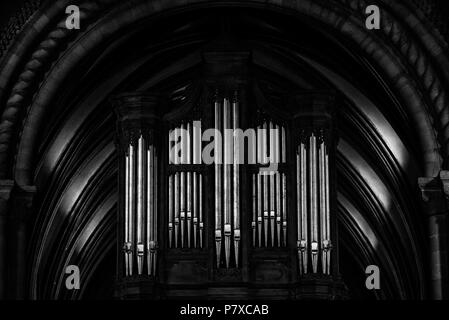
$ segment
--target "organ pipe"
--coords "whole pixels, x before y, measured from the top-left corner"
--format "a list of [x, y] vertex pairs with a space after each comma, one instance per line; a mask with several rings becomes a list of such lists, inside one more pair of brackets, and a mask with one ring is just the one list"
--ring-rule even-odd
[[[233, 153], [234, 157], [233, 162], [233, 194], [234, 206], [233, 210], [234, 226], [234, 251], [236, 267], [238, 267], [239, 263], [240, 232], [240, 178], [239, 174], [240, 154], [240, 144], [238, 140], [238, 137], [234, 134]], [[233, 103], [233, 126], [234, 132], [239, 128], [239, 102], [237, 101], [237, 97], [235, 95]]]
[[[222, 217], [222, 202], [221, 175], [222, 173], [219, 155], [216, 153], [223, 151], [219, 148], [221, 147], [217, 140], [215, 142], [215, 204], [215, 233], [216, 255], [216, 259], [217, 269], [220, 265], [221, 250], [222, 232], [222, 225], [221, 221]], [[215, 103], [215, 128], [221, 132], [221, 103], [217, 100]]]
[[[225, 160], [224, 165], [224, 194], [223, 192], [224, 200], [224, 225], [225, 247], [225, 258], [226, 268], [229, 268], [230, 256], [230, 248], [232, 231], [231, 230], [231, 193], [232, 189], [231, 172], [231, 166], [228, 160], [229, 160], [232, 146], [228, 135], [224, 133], [224, 156]], [[223, 123], [223, 133], [227, 129], [231, 129], [231, 111], [228, 99], [224, 99], [224, 104]]]
[[[330, 274], [330, 253], [331, 249], [330, 232], [329, 181], [329, 161], [326, 143], [322, 132], [318, 135], [311, 131], [309, 134], [302, 137], [299, 143], [296, 161], [297, 174], [296, 177], [297, 181], [296, 185], [297, 189], [297, 241], [299, 270], [300, 274], [313, 273], [318, 273], [318, 266], [321, 266], [320, 272], [323, 274]], [[311, 270], [308, 269], [308, 259], [311, 259]], [[308, 190], [311, 194], [308, 196]]]
[[175, 175], [174, 194], [174, 213], [175, 219], [174, 217], [175, 225], [175, 229], [174, 227], [175, 233], [175, 248], [179, 247], [178, 246], [178, 239], [179, 235], [180, 221], [179, 217], [180, 213], [179, 206], [179, 198], [180, 200], [179, 193], [179, 181], [180, 173], [176, 171]]
[[[145, 256], [147, 260], [146, 268], [148, 275], [154, 276], [156, 271], [157, 253], [157, 159], [156, 148], [149, 142], [144, 134], [140, 133], [137, 140], [137, 147], [130, 141], [127, 147], [127, 154], [125, 154], [125, 188], [124, 232], [125, 276], [132, 276], [136, 272], [138, 276], [143, 274], [145, 270], [144, 266]], [[170, 216], [173, 217], [173, 208], [170, 204]], [[134, 264], [137, 266], [136, 270], [132, 269]], [[173, 199], [172, 192], [168, 198]], [[173, 224], [173, 218], [171, 218], [169, 223]], [[132, 252], [136, 253], [135, 257]]]
[[[260, 171], [253, 174], [253, 215], [252, 220], [253, 246], [257, 247], [278, 246], [286, 246], [287, 222], [287, 201], [286, 178], [285, 173], [280, 173], [279, 168], [269, 172], [259, 169]], [[260, 164], [266, 164], [266, 160], [271, 160], [274, 164], [285, 163], [286, 159], [286, 155], [285, 128], [271, 121], [266, 121], [257, 127], [257, 159]], [[267, 152], [269, 149], [269, 157]]]

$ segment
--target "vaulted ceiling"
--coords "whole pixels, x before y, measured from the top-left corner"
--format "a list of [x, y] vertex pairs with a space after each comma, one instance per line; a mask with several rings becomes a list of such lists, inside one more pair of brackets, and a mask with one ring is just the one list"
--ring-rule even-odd
[[[114, 138], [115, 120], [109, 100], [112, 95], [125, 91], [163, 90], [172, 97], [172, 109], [188, 94], [199, 73], [202, 49], [220, 36], [223, 20], [227, 23], [234, 42], [252, 51], [252, 67], [255, 78], [265, 85], [265, 93], [276, 100], [291, 88], [298, 90], [335, 89], [343, 98], [337, 109], [339, 138], [337, 165], [338, 171], [338, 207], [343, 276], [355, 296], [365, 297], [361, 290], [365, 266], [376, 263], [385, 272], [383, 290], [374, 298], [421, 298], [426, 296], [428, 281], [426, 231], [417, 182], [418, 177], [433, 177], [447, 166], [449, 127], [448, 85], [449, 67], [446, 41], [430, 21], [412, 2], [383, 0], [378, 2], [382, 9], [382, 30], [366, 30], [364, 24], [366, 2], [361, 0], [317, 1], [112, 1], [78, 1], [82, 10], [82, 27], [80, 31], [64, 29], [65, 9], [69, 1], [61, 0], [40, 7], [22, 27], [23, 31], [8, 45], [1, 58], [0, 63], [0, 178], [14, 180], [18, 186], [36, 186], [37, 191], [30, 220], [33, 232], [29, 242], [29, 295], [34, 298], [78, 298], [95, 296], [95, 287], [105, 287], [103, 294], [110, 295], [115, 267], [117, 182], [117, 163]], [[91, 284], [72, 296], [62, 290], [64, 267], [69, 264], [80, 265], [83, 280]]]

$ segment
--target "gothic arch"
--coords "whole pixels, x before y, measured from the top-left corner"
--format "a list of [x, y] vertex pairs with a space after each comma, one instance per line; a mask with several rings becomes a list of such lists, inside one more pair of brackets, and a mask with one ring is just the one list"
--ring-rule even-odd
[[[425, 235], [427, 231], [419, 225], [422, 221], [420, 203], [416, 201], [418, 177], [436, 177], [447, 165], [449, 129], [448, 93], [449, 65], [446, 40], [418, 8], [411, 4], [391, 0], [378, 1], [382, 9], [382, 26], [380, 31], [368, 31], [364, 26], [365, 1], [338, 1], [323, 3], [316, 1], [163, 1], [79, 1], [82, 12], [82, 28], [78, 33], [64, 28], [64, 10], [69, 1], [62, 0], [52, 4], [43, 3], [27, 21], [1, 58], [0, 99], [2, 114], [0, 125], [0, 178], [14, 181], [18, 189], [28, 186], [37, 186], [38, 190], [31, 220], [36, 227], [30, 251], [34, 267], [28, 271], [31, 297], [60, 297], [61, 277], [56, 287], [41, 288], [46, 281], [55, 277], [74, 253], [66, 254], [59, 264], [49, 262], [51, 254], [65, 252], [62, 248], [55, 248], [55, 242], [63, 238], [68, 247], [90, 236], [82, 231], [89, 226], [89, 218], [95, 223], [113, 209], [114, 188], [98, 188], [94, 181], [101, 185], [113, 181], [116, 173], [112, 133], [113, 122], [107, 102], [109, 95], [134, 85], [144, 90], [158, 83], [186, 73], [200, 63], [197, 47], [208, 41], [193, 33], [191, 40], [180, 31], [180, 38], [162, 39], [149, 27], [180, 17], [186, 21], [186, 15], [211, 10], [229, 10], [270, 13], [277, 17], [285, 16], [288, 20], [317, 34], [348, 60], [348, 66], [360, 68], [360, 72], [349, 70], [347, 75], [330, 61], [315, 57], [311, 42], [310, 50], [299, 50], [293, 43], [295, 36], [291, 34], [278, 41], [267, 39], [267, 43], [276, 45], [277, 49], [267, 53], [255, 46], [254, 63], [274, 73], [282, 74], [300, 86], [307, 86], [307, 80], [287, 69], [289, 62], [317, 77], [316, 83], [337, 89], [345, 98], [345, 108], [342, 112], [342, 122], [348, 125], [342, 132], [338, 165], [344, 183], [339, 201], [343, 213], [341, 221], [353, 238], [364, 239], [365, 255], [361, 262], [366, 263], [374, 259], [388, 269], [388, 289], [380, 298], [422, 298], [428, 296]], [[173, 57], [175, 62], [144, 79], [139, 69], [154, 71], [149, 64], [160, 61], [162, 53], [171, 54], [174, 48], [183, 53]], [[145, 44], [142, 52], [130, 53], [125, 47], [144, 34], [147, 29], [159, 47]], [[85, 259], [93, 273], [99, 261], [88, 257], [98, 251], [91, 238], [74, 259]], [[105, 217], [106, 222], [93, 237], [98, 237], [100, 243], [111, 239], [115, 220]], [[366, 75], [367, 83], [375, 84], [377, 97], [353, 83], [354, 79], [362, 79]], [[100, 74], [121, 54], [126, 55], [106, 80]], [[262, 30], [277, 29], [280, 18], [273, 23], [260, 24]], [[94, 91], [73, 81], [73, 77], [96, 87]], [[88, 197], [89, 192], [104, 200], [99, 204]], [[51, 271], [47, 278], [40, 275], [42, 267]], [[362, 134], [360, 138], [351, 137], [350, 128]], [[391, 104], [393, 110], [387, 110], [386, 104]], [[365, 142], [368, 146], [365, 151], [361, 147]], [[374, 237], [366, 242], [367, 235]], [[94, 142], [97, 148], [89, 147]]]

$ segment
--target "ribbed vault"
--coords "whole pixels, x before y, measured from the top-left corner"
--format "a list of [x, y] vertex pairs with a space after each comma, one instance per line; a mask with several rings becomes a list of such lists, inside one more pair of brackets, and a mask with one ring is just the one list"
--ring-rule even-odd
[[114, 144], [115, 120], [109, 101], [112, 95], [125, 91], [163, 90], [172, 98], [171, 108], [175, 109], [186, 100], [199, 72], [202, 48], [220, 35], [220, 21], [226, 20], [235, 40], [252, 51], [252, 72], [274, 101], [291, 90], [334, 89], [343, 97], [338, 109], [339, 144], [338, 149], [338, 209], [342, 257], [342, 273], [355, 298], [365, 283], [352, 280], [362, 278], [366, 265], [377, 264], [384, 273], [384, 287], [374, 298], [425, 298], [428, 290], [426, 232], [417, 183], [418, 176], [434, 177], [446, 166], [449, 136], [448, 79], [447, 45], [431, 24], [407, 1], [377, 0], [382, 9], [382, 29], [370, 32], [364, 28], [365, 1], [186, 1], [78, 1], [83, 11], [81, 31], [64, 29], [64, 7], [73, 1], [60, 0], [51, 5], [41, 6], [24, 27], [25, 32], [11, 45], [1, 61], [0, 90], [1, 115], [0, 126], [0, 178], [15, 180], [17, 186], [36, 186], [37, 190], [30, 222], [33, 232], [29, 242], [29, 295], [33, 298], [79, 298], [92, 296], [92, 285], [71, 295], [64, 290], [64, 267], [69, 264], [79, 264], [84, 281], [105, 284], [115, 279], [100, 274], [112, 274], [115, 266], [107, 263], [116, 245], [117, 163]]

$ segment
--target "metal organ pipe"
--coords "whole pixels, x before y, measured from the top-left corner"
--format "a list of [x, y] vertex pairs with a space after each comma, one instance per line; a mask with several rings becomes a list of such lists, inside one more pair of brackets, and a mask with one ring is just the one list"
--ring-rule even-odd
[[[276, 220], [275, 197], [275, 171], [271, 171], [269, 176], [270, 200], [270, 207], [269, 211], [270, 215], [270, 220], [271, 246], [274, 246], [275, 218]], [[269, 126], [269, 130], [270, 134], [269, 133], [270, 149], [270, 158], [275, 164], [277, 160], [276, 151], [277, 142], [275, 140], [276, 136], [273, 134], [274, 128], [273, 124], [270, 120]]]
[[199, 177], [199, 231], [200, 243], [200, 247], [203, 247], [203, 224], [202, 205], [203, 201], [202, 200], [202, 175], [200, 172]]
[[301, 260], [301, 268], [303, 273], [307, 273], [308, 265], [308, 252], [307, 254], [308, 246], [308, 213], [307, 211], [308, 207], [307, 203], [308, 199], [307, 190], [307, 153], [306, 145], [301, 141], [300, 148], [300, 188], [301, 192], [300, 197], [301, 204], [300, 205], [301, 210], [299, 214], [300, 223], [300, 227], [301, 231], [299, 235], [299, 244]]
[[256, 234], [257, 214], [257, 201], [256, 192], [257, 188], [256, 181], [256, 174], [253, 174], [252, 177], [252, 226], [251, 224], [252, 230], [252, 242], [253, 246], [256, 246]]
[[[184, 248], [185, 238], [185, 222], [186, 218], [185, 189], [185, 173], [183, 170], [180, 174], [180, 180], [181, 178], [180, 185], [180, 229], [181, 243], [181, 247]], [[181, 133], [183, 137], [181, 141], [185, 144], [185, 127], [183, 123], [181, 126]], [[185, 152], [183, 152], [181, 156], [182, 158], [182, 163], [184, 164], [186, 163]]]
[[196, 248], [197, 246], [197, 242], [198, 222], [198, 200], [197, 202], [198, 197], [197, 174], [197, 172], [193, 172], [193, 247]]
[[[260, 170], [257, 173], [257, 223], [258, 243], [258, 247], [262, 247], [262, 217], [263, 213], [262, 202], [262, 181]], [[257, 128], [257, 155], [258, 163], [262, 163], [263, 159], [261, 158], [263, 157], [262, 152], [263, 152], [262, 148], [263, 142], [262, 135], [263, 133], [259, 125]]]
[[[191, 177], [192, 173], [191, 172], [187, 172], [187, 197], [186, 195], [187, 201], [187, 208], [186, 212], [187, 226], [187, 247], [191, 247], [191, 233], [192, 211], [192, 192]], [[191, 163], [191, 146], [190, 139], [192, 135], [190, 123], [188, 123], [187, 126], [187, 142], [186, 159], [186, 163], [189, 164]]]
[[142, 274], [143, 266], [144, 253], [143, 234], [143, 230], [144, 224], [143, 225], [144, 204], [143, 206], [144, 198], [143, 200], [144, 194], [143, 167], [143, 138], [141, 135], [138, 140], [138, 145], [137, 168], [137, 257], [138, 275]]
[[310, 175], [311, 197], [311, 240], [312, 268], [314, 273], [317, 273], [318, 261], [318, 252], [319, 248], [318, 235], [318, 219], [317, 196], [317, 177], [316, 144], [316, 137], [313, 132], [310, 138], [310, 154], [309, 158], [310, 164]]
[[169, 248], [173, 248], [173, 214], [173, 190], [174, 186], [173, 182], [174, 176], [170, 174], [169, 179], [168, 193], [169, 203], [169, 226], [168, 224], [169, 230]]
[[154, 254], [154, 249], [155, 245], [154, 240], [154, 223], [155, 225], [154, 216], [153, 205], [154, 197], [154, 193], [153, 189], [154, 187], [153, 183], [154, 177], [154, 172], [153, 155], [154, 149], [152, 145], [149, 145], [147, 152], [147, 246], [148, 250], [147, 265], [148, 273], [151, 274], [152, 270]]
[[[222, 203], [221, 194], [222, 196], [221, 187], [221, 166], [219, 163], [220, 159], [218, 153], [222, 152], [221, 146], [216, 139], [214, 153], [215, 151], [215, 216], [215, 233], [216, 255], [216, 263], [218, 268], [220, 264], [221, 251], [222, 231], [221, 227], [222, 225], [221, 221], [222, 217]], [[215, 128], [221, 132], [221, 105], [217, 98], [217, 100], [215, 103]]]
[[325, 235], [323, 243], [323, 249], [325, 253], [325, 259], [324, 263], [326, 266], [325, 274], [330, 274], [331, 261], [331, 254], [332, 244], [330, 238], [330, 203], [329, 192], [330, 188], [329, 181], [329, 155], [324, 142], [323, 141], [324, 151], [324, 173], [325, 177], [324, 181], [325, 185], [325, 209], [324, 222], [325, 226], [324, 231], [325, 229]]
[[[223, 180], [224, 188], [224, 226], [225, 248], [225, 259], [226, 267], [229, 268], [230, 257], [231, 239], [232, 232], [231, 227], [231, 193], [232, 189], [231, 170], [231, 166], [229, 162], [232, 145], [229, 136], [225, 132], [224, 136], [224, 182]], [[231, 128], [231, 110], [228, 99], [224, 99], [223, 118], [223, 132]]]
[[[136, 145], [129, 143], [125, 161], [125, 242], [124, 246], [125, 252], [125, 276], [132, 276], [134, 273], [133, 264], [136, 263], [137, 267], [137, 274], [141, 276], [144, 272], [145, 255], [147, 258], [147, 271], [148, 275], [154, 275], [156, 270], [157, 252], [157, 159], [156, 148], [146, 141], [146, 135], [140, 134]], [[170, 217], [173, 217], [173, 208], [170, 204]], [[173, 200], [173, 194], [169, 192], [169, 198]], [[173, 184], [173, 179], [170, 179], [171, 185]], [[170, 218], [170, 222], [173, 223], [173, 218]], [[137, 252], [134, 257], [132, 252]]]
[[[238, 267], [239, 263], [240, 234], [240, 175], [239, 171], [240, 157], [240, 146], [237, 135], [234, 134], [233, 153], [233, 194], [234, 206], [233, 210], [234, 234], [234, 251], [236, 267]], [[235, 134], [235, 130], [239, 129], [239, 103], [236, 95], [232, 104], [233, 110], [233, 128]]]
[[[252, 221], [253, 237], [253, 246], [264, 247], [269, 246], [276, 247], [286, 246], [287, 222], [287, 202], [286, 175], [278, 168], [273, 171], [269, 172], [260, 168], [253, 175], [253, 217]], [[270, 165], [275, 164], [285, 163], [286, 159], [285, 138], [285, 128], [271, 121], [266, 121], [257, 127], [257, 159], [259, 164], [266, 164], [267, 160], [271, 160]], [[269, 149], [269, 156], [267, 153]]]
[[174, 221], [175, 225], [174, 226], [174, 235], [175, 239], [174, 244], [176, 249], [178, 247], [179, 229], [180, 225], [179, 212], [180, 214], [179, 205], [179, 198], [180, 200], [179, 193], [179, 181], [180, 173], [176, 171], [174, 178], [174, 216], [175, 214]]
[[[319, 196], [320, 226], [320, 230], [322, 242], [322, 249], [324, 249], [324, 244], [327, 238], [327, 233], [325, 219], [326, 221], [326, 214], [325, 210], [326, 202], [325, 187], [326, 189], [325, 182], [325, 155], [324, 157], [325, 152], [325, 148], [324, 143], [320, 136], [319, 153], [318, 152], [319, 160], [319, 177], [320, 185]], [[322, 273], [325, 274], [327, 273], [326, 262], [325, 264], [326, 258], [324, 250], [321, 251], [322, 263]]]
[[158, 199], [157, 194], [158, 194], [157, 190], [158, 186], [158, 161], [157, 150], [153, 147], [154, 164], [153, 181], [152, 180], [153, 186], [153, 195], [152, 200], [153, 212], [153, 238], [150, 239], [151, 246], [150, 247], [150, 253], [153, 257], [152, 262], [153, 260], [152, 269], [148, 275], [155, 275], [156, 271], [157, 261], [157, 250], [158, 228]]
[[[329, 188], [329, 161], [325, 137], [323, 132], [317, 135], [311, 131], [310, 135], [301, 140], [299, 144], [297, 158], [297, 184], [298, 204], [297, 202], [298, 236], [297, 243], [300, 274], [309, 273], [318, 273], [318, 266], [321, 265], [320, 273], [330, 275], [330, 252], [332, 248], [330, 238], [330, 211]], [[310, 258], [312, 262], [312, 270], [308, 271], [308, 265], [307, 260]], [[306, 195], [310, 189], [310, 196]]]
[[[262, 174], [263, 182], [263, 216], [264, 242], [264, 246], [267, 247], [268, 243], [268, 223], [269, 217], [268, 196], [269, 198], [268, 191], [268, 175], [264, 174], [263, 176]], [[264, 122], [263, 127], [263, 135], [262, 152], [264, 160], [268, 159], [267, 158], [267, 153], [268, 149], [267, 142], [267, 124], [268, 123]]]

